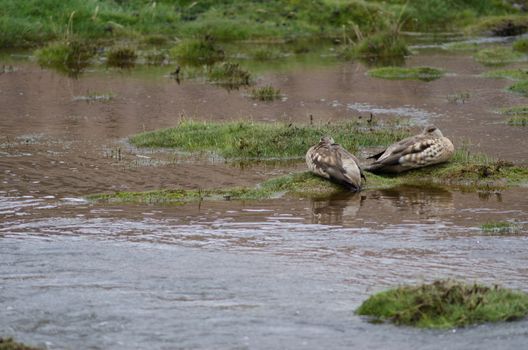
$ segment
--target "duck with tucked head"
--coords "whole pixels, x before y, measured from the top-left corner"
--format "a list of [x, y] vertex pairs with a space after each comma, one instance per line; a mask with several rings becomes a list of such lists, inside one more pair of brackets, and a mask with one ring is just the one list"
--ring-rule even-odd
[[365, 178], [363, 173], [355, 156], [338, 144], [330, 137], [326, 136], [321, 138], [319, 143], [311, 147], [306, 154], [306, 162], [310, 171], [317, 175], [343, 185], [348, 189], [355, 192], [361, 190], [362, 178]]
[[421, 133], [402, 140], [390, 146], [382, 152], [367, 158], [372, 158], [376, 160], [364, 169], [370, 172], [377, 173], [398, 173], [412, 169], [423, 167], [448, 161], [454, 155], [454, 147], [452, 143], [448, 138], [444, 137], [441, 131], [434, 126], [428, 126]]

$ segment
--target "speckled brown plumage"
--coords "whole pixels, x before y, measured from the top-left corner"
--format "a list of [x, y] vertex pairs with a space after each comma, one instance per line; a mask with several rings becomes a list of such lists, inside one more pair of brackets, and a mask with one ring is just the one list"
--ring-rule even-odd
[[356, 157], [334, 141], [331, 137], [323, 137], [318, 144], [311, 147], [306, 154], [306, 162], [310, 170], [317, 175], [343, 185], [352, 191], [358, 191], [361, 189], [363, 174]]
[[408, 170], [423, 167], [448, 161], [452, 156], [454, 152], [454, 147], [451, 141], [443, 135], [439, 129], [433, 126], [429, 126], [420, 134], [402, 140], [390, 146], [385, 151], [368, 158], [374, 158], [375, 160], [372, 164], [365, 168], [365, 170], [376, 173], [399, 173]]

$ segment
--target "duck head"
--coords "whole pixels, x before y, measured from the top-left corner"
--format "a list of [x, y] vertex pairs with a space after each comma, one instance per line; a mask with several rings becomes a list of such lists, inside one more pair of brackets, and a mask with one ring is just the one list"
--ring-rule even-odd
[[423, 133], [431, 136], [437, 138], [442, 138], [443, 136], [442, 132], [437, 127], [433, 125], [429, 125], [424, 129]]
[[325, 144], [335, 144], [335, 142], [333, 138], [329, 136], [323, 136], [325, 137], [321, 137], [320, 142], [320, 143]]

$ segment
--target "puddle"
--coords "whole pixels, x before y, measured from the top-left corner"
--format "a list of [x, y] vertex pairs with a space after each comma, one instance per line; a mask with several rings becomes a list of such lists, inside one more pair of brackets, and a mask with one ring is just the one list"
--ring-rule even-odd
[[[464, 193], [445, 188], [404, 187], [351, 194], [343, 193], [324, 199], [283, 198], [264, 201], [228, 201], [189, 203], [184, 205], [102, 205], [84, 201], [83, 195], [109, 191], [139, 191], [163, 188], [199, 188], [252, 186], [268, 178], [306, 169], [302, 160], [260, 162], [256, 165], [229, 163], [210, 155], [193, 156], [172, 150], [141, 151], [127, 145], [125, 139], [134, 133], [177, 125], [183, 116], [203, 120], [227, 121], [248, 118], [259, 121], [316, 122], [324, 123], [374, 114], [376, 118], [409, 118], [416, 124], [434, 123], [458, 145], [469, 139], [474, 150], [526, 165], [528, 142], [525, 129], [508, 127], [496, 110], [508, 106], [528, 103], [526, 98], [504, 92], [507, 81], [479, 77], [485, 69], [466, 54], [424, 49], [407, 61], [409, 66], [435, 66], [450, 73], [435, 82], [395, 81], [369, 78], [362, 63], [338, 63], [329, 51], [320, 65], [313, 59], [284, 59], [277, 70], [269, 70], [269, 64], [245, 62], [257, 72], [257, 82], [279, 88], [287, 99], [270, 103], [253, 103], [244, 89], [231, 91], [188, 79], [179, 83], [165, 77], [172, 67], [142, 67], [129, 73], [92, 70], [73, 80], [25, 61], [10, 58], [8, 64], [17, 68], [0, 76], [0, 251], [0, 287], [1, 329], [8, 335], [52, 349], [93, 348], [129, 349], [134, 348], [318, 348], [405, 349], [412, 348], [517, 349], [525, 346], [527, 321], [472, 327], [454, 332], [415, 330], [403, 327], [371, 325], [353, 314], [355, 309], [370, 293], [396, 285], [450, 277], [528, 290], [526, 256], [528, 232], [510, 236], [485, 235], [479, 227], [485, 222], [508, 220], [528, 224], [528, 187], [496, 193]], [[471, 92], [464, 103], [450, 103], [448, 96], [467, 91]], [[113, 97], [102, 102], [101, 95]]]

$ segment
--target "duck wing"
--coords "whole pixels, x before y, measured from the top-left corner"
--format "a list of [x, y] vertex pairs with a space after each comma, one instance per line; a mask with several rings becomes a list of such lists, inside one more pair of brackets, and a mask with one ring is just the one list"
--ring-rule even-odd
[[419, 154], [435, 144], [435, 140], [430, 138], [416, 137], [408, 140], [404, 143], [399, 143], [394, 145], [393, 149], [387, 149], [387, 151], [375, 161], [376, 164], [389, 165], [395, 165], [399, 164], [402, 157], [408, 156], [407, 158], [414, 161], [414, 158], [419, 157]]

